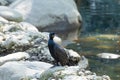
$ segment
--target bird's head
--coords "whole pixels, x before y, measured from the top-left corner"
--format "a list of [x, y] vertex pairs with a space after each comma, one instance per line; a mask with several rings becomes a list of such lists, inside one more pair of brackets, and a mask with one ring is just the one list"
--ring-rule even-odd
[[55, 34], [56, 33], [52, 32], [49, 34], [49, 38], [53, 40], [53, 39], [55, 35]]

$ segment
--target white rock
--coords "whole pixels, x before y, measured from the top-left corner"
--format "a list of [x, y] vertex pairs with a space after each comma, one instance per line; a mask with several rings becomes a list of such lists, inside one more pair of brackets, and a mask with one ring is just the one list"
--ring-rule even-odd
[[0, 22], [6, 23], [10, 22], [9, 21], [0, 16]]
[[120, 58], [120, 55], [111, 53], [101, 53], [97, 54], [98, 57], [108, 59], [115, 59]]
[[[54, 79], [57, 80], [55, 79], [60, 80], [58, 79], [63, 80], [110, 80], [109, 76], [104, 76], [106, 77], [102, 76], [97, 76], [97, 75], [92, 73], [91, 71], [85, 70], [84, 69], [84, 73], [82, 69], [81, 70], [79, 66], [72, 66], [70, 67], [56, 67], [49, 69], [41, 74], [40, 79], [41, 80], [51, 80], [51, 78], [54, 80]], [[82, 75], [79, 75], [79, 73], [82, 73]], [[87, 75], [86, 72], [89, 72]]]
[[83, 56], [81, 56], [81, 58], [78, 64], [79, 68], [84, 69], [88, 67], [89, 63], [88, 64], [88, 59]]
[[72, 50], [68, 50], [70, 58], [72, 58], [73, 61], [79, 61], [80, 59], [80, 55], [76, 52], [71, 49]]
[[8, 62], [1, 66], [0, 67], [0, 80], [22, 80], [39, 78], [40, 74], [46, 70], [53, 66], [53, 65], [43, 62], [36, 62], [38, 61], [32, 62], [27, 61], [25, 62], [18, 62], [14, 61], [12, 62]]
[[37, 29], [37, 28], [30, 24], [25, 22], [18, 23], [14, 23], [10, 22], [12, 23], [7, 23], [1, 26], [0, 29], [0, 30], [2, 34], [0, 38], [1, 42], [0, 40], [1, 43], [0, 43], [2, 47], [4, 47], [8, 49], [13, 47], [14, 46], [20, 46], [31, 45], [31, 41], [35, 39], [33, 38], [41, 37], [41, 35], [39, 34], [41, 34]]
[[56, 36], [55, 35], [54, 40], [57, 44], [62, 45], [62, 39], [60, 37]]
[[31, 58], [34, 58], [31, 56], [35, 56], [37, 59], [34, 60], [44, 60], [53, 61], [53, 59], [50, 55], [49, 51], [48, 50], [47, 43], [48, 37], [48, 33], [46, 32], [42, 33], [37, 30], [37, 28], [30, 24], [25, 22], [15, 23], [17, 22], [11, 22], [7, 23], [4, 23], [6, 24], [0, 23], [0, 46], [1, 44], [0, 50], [1, 48], [0, 53], [4, 53], [2, 54], [6, 53], [6, 54], [10, 52], [25, 51], [28, 53], [30, 53]]
[[62, 80], [87, 80], [85, 79], [84, 79], [81, 77], [74, 75], [69, 76], [64, 77], [64, 79]]
[[5, 39], [7, 40], [2, 41], [1, 46], [7, 48], [8, 49], [13, 47], [14, 46], [21, 46], [30, 45], [30, 44], [29, 40], [33, 39], [28, 36], [27, 37], [27, 33], [21, 32], [14, 32], [16, 33], [12, 33], [5, 35]]
[[35, 77], [34, 79], [30, 79], [33, 80], [37, 80]]
[[24, 19], [24, 21], [28, 22], [36, 26], [41, 31], [50, 31], [58, 33], [60, 36], [60, 38], [62, 34], [62, 38], [64, 35], [64, 38], [76, 39], [77, 35], [77, 32], [80, 26], [80, 21], [82, 21], [81, 17], [78, 11], [75, 3], [74, 0], [51, 0], [53, 1], [49, 0], [50, 1], [46, 0], [20, 0], [16, 1], [12, 4], [9, 6], [19, 12], [23, 15]]
[[1, 16], [6, 19], [10, 21], [20, 22], [23, 21], [23, 16], [18, 12], [10, 8], [4, 6], [0, 6], [0, 16]]
[[8, 54], [8, 55], [1, 57], [0, 58], [0, 65], [2, 65], [7, 62], [14, 61], [18, 61], [24, 59], [28, 59], [30, 57], [28, 53], [22, 52], [18, 52], [16, 53]]
[[18, 24], [22, 26], [20, 26], [22, 30], [32, 32], [38, 32], [38, 29], [34, 26], [29, 23], [25, 22], [21, 22]]
[[[49, 38], [49, 34], [46, 32], [42, 33], [37, 30], [37, 28], [30, 24], [25, 22], [15, 23], [17, 22], [11, 22], [3, 24], [0, 28], [1, 33], [0, 36], [0, 41], [1, 49], [2, 47], [1, 53], [4, 52], [8, 53], [9, 52], [16, 51], [14, 52], [19, 51], [25, 51], [30, 54], [30, 60], [39, 60], [51, 62], [54, 60], [51, 56], [49, 51], [48, 48], [47, 43]], [[72, 50], [69, 50], [70, 59], [75, 62], [76, 62], [75, 65], [78, 61], [79, 63], [80, 58], [79, 54], [76, 52]], [[59, 44], [61, 45], [62, 40], [59, 37], [55, 36], [54, 41]]]

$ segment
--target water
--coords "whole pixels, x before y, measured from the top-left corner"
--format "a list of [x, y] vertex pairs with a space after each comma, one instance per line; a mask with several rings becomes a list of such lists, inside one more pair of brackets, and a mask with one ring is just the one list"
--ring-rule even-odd
[[104, 33], [111, 33], [111, 32], [115, 34], [118, 33], [116, 34], [120, 34], [120, 0], [81, 0], [82, 1], [78, 3], [80, 3], [78, 6], [78, 7], [83, 19], [83, 26], [82, 31], [84, 34], [93, 33], [91, 32]]
[[105, 53], [105, 52], [109, 53], [120, 54], [120, 35], [104, 34], [98, 34], [94, 35], [96, 34], [93, 35], [81, 36], [80, 40], [75, 43], [68, 45], [67, 49], [68, 48], [71, 48], [78, 52], [81, 55], [83, 55], [89, 59], [89, 65], [88, 69], [92, 71], [97, 73], [99, 75], [108, 75], [110, 76], [112, 80], [120, 80], [120, 58], [116, 59], [106, 59], [100, 58], [96, 55], [100, 53]]
[[103, 59], [96, 56], [99, 53], [105, 53], [105, 52], [109, 53], [118, 54], [120, 55], [120, 0], [75, 0], [77, 1], [78, 9], [82, 15], [83, 21], [82, 29], [80, 33], [80, 40], [73, 44], [68, 45], [68, 48], [71, 48], [78, 52], [79, 52], [80, 55], [83, 55], [89, 59], [89, 62], [90, 64], [88, 68], [89, 69], [94, 72], [95, 72], [99, 75], [103, 75], [105, 74], [110, 76], [112, 80], [120, 80], [120, 58], [118, 59]]

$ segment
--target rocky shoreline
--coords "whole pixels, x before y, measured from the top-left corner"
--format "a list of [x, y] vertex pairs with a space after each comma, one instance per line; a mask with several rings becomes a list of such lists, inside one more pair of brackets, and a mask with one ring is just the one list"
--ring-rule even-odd
[[[1, 48], [0, 50], [1, 54], [4, 54], [4, 56], [1, 55], [0, 60], [0, 80], [40, 80], [62, 80], [78, 80], [90, 80], [88, 79], [97, 80], [110, 80], [110, 78], [109, 77], [105, 75], [101, 76], [97, 76], [95, 73], [88, 70], [86, 70], [86, 68], [88, 65], [88, 60], [85, 58], [79, 55], [75, 56], [76, 52], [72, 51], [71, 52], [71, 60], [73, 57], [73, 60], [79, 60], [79, 64], [75, 66], [70, 66], [58, 67], [60, 66], [53, 67], [52, 62], [53, 64], [53, 60], [48, 50], [47, 43], [48, 37], [48, 33], [46, 32], [40, 32], [32, 25], [28, 23], [24, 22], [20, 23], [14, 22], [9, 22], [8, 20], [8, 23], [4, 22], [1, 22], [0, 25], [0, 35], [1, 39], [0, 42]], [[11, 77], [11, 78], [9, 77], [10, 75]], [[22, 23], [22, 27], [21, 25]], [[28, 27], [29, 25], [29, 29]], [[52, 69], [52, 73], [51, 71]], [[71, 72], [68, 72], [69, 71]]]
[[[75, 65], [71, 66], [54, 66], [53, 62], [53, 58], [51, 57], [47, 47], [48, 35], [50, 33], [46, 32], [41, 32], [40, 28], [37, 28], [41, 26], [37, 26], [25, 20], [25, 16], [22, 14], [11, 9], [9, 9], [9, 7], [4, 6], [0, 6], [0, 80], [110, 80], [110, 77], [106, 75], [100, 76], [97, 75], [97, 74], [86, 69], [88, 65], [88, 61], [85, 57], [80, 55], [76, 52], [72, 50], [68, 50], [70, 53], [71, 61], [76, 62], [77, 60], [77, 63]], [[62, 24], [66, 30], [73, 29], [73, 27], [74, 26], [68, 28], [69, 25], [73, 25], [72, 23], [73, 23], [77, 25], [75, 25], [75, 30], [71, 33], [67, 33], [71, 36], [73, 36], [77, 34], [77, 29], [80, 28], [78, 25], [80, 26], [78, 15], [80, 18], [80, 15], [78, 13], [76, 8], [73, 0], [69, 0], [69, 1], [71, 3], [66, 5], [70, 5], [71, 4], [75, 6], [66, 6], [64, 7], [69, 7], [73, 9], [76, 14], [76, 16], [75, 16], [68, 14], [67, 16], [68, 18], [66, 19], [70, 22], [72, 22], [70, 24], [66, 26], [66, 22], [64, 18], [65, 17], [58, 17], [62, 19], [59, 19], [57, 19], [55, 15], [55, 18], [52, 16], [54, 20], [52, 21], [56, 21], [56, 19], [58, 20], [58, 23], [61, 23], [61, 21], [59, 22], [59, 20], [61, 20], [65, 21]], [[60, 26], [57, 26], [58, 30], [61, 29]], [[63, 0], [59, 1], [63, 4], [66, 2], [61, 2]], [[24, 1], [23, 0], [18, 0], [19, 1], [23, 1], [24, 4]], [[54, 22], [47, 24], [50, 25]], [[69, 8], [66, 8], [66, 10], [69, 10]], [[12, 16], [8, 14], [12, 13]], [[48, 30], [50, 26], [47, 26]], [[25, 0], [26, 2], [30, 0]], [[15, 0], [10, 0], [10, 1], [14, 1]], [[63, 38], [62, 36], [61, 35], [59, 36]], [[5, 0], [6, 2], [9, 0]], [[68, 0], [64, 0], [67, 2]], [[50, 17], [49, 17], [50, 19], [52, 18]], [[75, 17], [74, 18], [74, 19], [71, 18]], [[40, 0], [35, 0], [38, 1]], [[48, 21], [49, 23], [49, 18]]]

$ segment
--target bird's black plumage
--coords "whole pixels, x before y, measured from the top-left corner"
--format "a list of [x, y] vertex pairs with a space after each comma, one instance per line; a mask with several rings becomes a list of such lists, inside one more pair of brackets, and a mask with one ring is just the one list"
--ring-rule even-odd
[[56, 43], [55, 43], [53, 39], [55, 35], [55, 33], [50, 33], [49, 36], [48, 46], [51, 56], [53, 57], [57, 64], [57, 66], [59, 61], [62, 66], [67, 65], [69, 60], [68, 57], [67, 53], [64, 48], [59, 45]]

